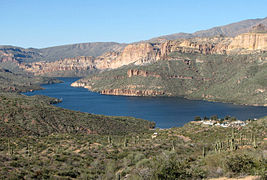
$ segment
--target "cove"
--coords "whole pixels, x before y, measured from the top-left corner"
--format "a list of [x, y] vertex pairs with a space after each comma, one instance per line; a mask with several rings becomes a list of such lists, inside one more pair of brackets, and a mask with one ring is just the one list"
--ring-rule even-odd
[[190, 100], [179, 97], [136, 97], [118, 96], [102, 95], [100, 94], [86, 90], [88, 89], [71, 87], [70, 84], [79, 78], [57, 78], [65, 82], [64, 83], [44, 85], [41, 86], [46, 89], [37, 91], [24, 93], [22, 93], [29, 96], [36, 95], [44, 95], [57, 98], [62, 98], [64, 102], [54, 105], [56, 106], [68, 109], [96, 114], [120, 116], [131, 116], [156, 122], [156, 127], [161, 128], [167, 128], [179, 126], [182, 126], [188, 122], [194, 120], [195, 115], [200, 117], [216, 115], [223, 117], [227, 115], [234, 116], [241, 120], [245, 120], [249, 118], [259, 118], [267, 115], [267, 107], [260, 107], [237, 105], [224, 103], [212, 102], [197, 100]]

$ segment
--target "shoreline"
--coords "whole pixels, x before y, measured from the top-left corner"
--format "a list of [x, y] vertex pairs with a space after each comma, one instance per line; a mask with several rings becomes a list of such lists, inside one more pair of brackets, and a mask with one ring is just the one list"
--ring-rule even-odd
[[108, 94], [102, 93], [99, 91], [95, 91], [91, 90], [89, 86], [83, 86], [78, 84], [83, 84], [81, 83], [77, 83], [76, 81], [72, 83], [71, 84], [70, 86], [77, 88], [83, 88], [87, 89], [92, 92], [98, 93], [102, 95], [114, 96], [118, 96], [135, 97], [179, 97], [184, 98], [190, 100], [195, 100], [211, 102], [221, 103], [228, 104], [238, 105], [245, 106], [262, 107], [267, 107], [267, 104], [260, 105], [258, 104], [252, 104], [240, 103], [225, 101], [214, 100], [199, 98], [192, 98], [188, 96], [174, 96], [162, 94], [163, 95], [136, 95], [114, 94]]

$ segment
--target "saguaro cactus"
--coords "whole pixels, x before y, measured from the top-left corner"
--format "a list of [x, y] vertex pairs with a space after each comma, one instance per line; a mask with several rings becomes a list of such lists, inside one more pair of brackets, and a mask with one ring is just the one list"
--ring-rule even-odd
[[253, 142], [253, 146], [256, 150], [257, 147], [257, 144], [256, 137], [254, 134]]
[[121, 175], [119, 171], [116, 175], [116, 180], [120, 180], [121, 179]]
[[112, 143], [112, 140], [110, 136], [108, 136], [108, 142], [111, 146]]
[[206, 155], [206, 153], [205, 146], [203, 146], [202, 154], [204, 158]]
[[129, 139], [125, 138], [124, 143], [124, 147], [128, 147], [128, 140]]
[[173, 139], [172, 144], [172, 150], [175, 151], [175, 141]]
[[11, 155], [10, 144], [10, 140], [8, 138], [8, 154]]

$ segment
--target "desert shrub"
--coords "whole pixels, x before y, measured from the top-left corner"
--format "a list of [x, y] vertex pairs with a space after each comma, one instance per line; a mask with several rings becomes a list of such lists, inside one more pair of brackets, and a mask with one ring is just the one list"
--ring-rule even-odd
[[170, 160], [166, 162], [160, 167], [160, 168], [158, 172], [156, 173], [156, 177], [159, 179], [183, 179], [190, 178], [190, 176], [186, 171], [186, 167], [187, 169], [189, 165], [181, 162], [178, 162], [174, 160]]
[[225, 166], [226, 170], [236, 175], [239, 174], [251, 174], [252, 170], [252, 169], [256, 168], [256, 164], [254, 159], [248, 155], [246, 154], [233, 154], [235, 155], [231, 155], [226, 158]]
[[139, 162], [137, 162], [136, 166], [137, 168], [141, 168], [149, 165], [150, 164], [150, 160], [148, 159], [144, 159], [140, 160]]
[[77, 178], [80, 174], [81, 173], [76, 170], [66, 170], [68, 171], [64, 171], [57, 174], [60, 176], [65, 176], [73, 178]]

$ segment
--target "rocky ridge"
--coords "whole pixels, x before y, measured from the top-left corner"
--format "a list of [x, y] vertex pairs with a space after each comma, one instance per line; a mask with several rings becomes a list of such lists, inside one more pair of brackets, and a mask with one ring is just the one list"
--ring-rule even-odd
[[67, 70], [84, 71], [95, 69], [101, 70], [118, 68], [122, 66], [131, 64], [138, 65], [142, 65], [160, 60], [172, 60], [173, 58], [169, 55], [174, 52], [187, 53], [195, 53], [207, 55], [210, 54], [246, 54], [253, 53], [253, 51], [267, 51], [267, 33], [256, 33], [247, 33], [239, 35], [234, 38], [218, 36], [211, 38], [198, 38], [183, 40], [168, 41], [161, 43], [140, 43], [127, 45], [122, 52], [115, 52], [115, 51], [104, 53], [103, 55], [96, 57], [84, 57], [68, 58], [53, 62], [38, 62], [21, 64], [20, 67], [25, 70], [38, 75], [48, 74], [54, 71], [63, 71]]
[[[54, 48], [36, 49], [26, 49], [10, 46], [0, 46], [0, 62], [6, 62], [8, 61], [18, 63], [22, 69], [37, 75], [54, 76], [56, 71], [58, 76], [61, 76], [60, 73], [64, 74], [64, 71], [72, 71], [74, 76], [79, 71], [88, 71], [97, 69], [99, 70], [114, 69], [122, 66], [131, 64], [138, 65], [142, 65], [155, 62], [159, 60], [172, 60], [170, 55], [174, 52], [186, 53], [211, 54], [249, 54], [258, 51], [267, 51], [267, 33], [264, 21], [260, 21], [264, 23], [251, 28], [249, 32], [237, 35], [236, 37], [226, 37], [222, 35], [218, 35], [211, 37], [197, 37], [174, 40], [166, 40], [154, 43], [148, 42], [134, 43], [129, 45], [114, 43], [88, 43], [60, 46]], [[91, 59], [90, 61], [82, 62], [81, 56], [72, 57], [76, 54], [83, 54], [84, 58]], [[29, 62], [34, 59], [38, 61], [42, 59], [46, 61], [36, 62]], [[67, 52], [67, 55], [61, 56], [62, 52]], [[60, 57], [61, 59], [54, 61], [55, 57]], [[86, 56], [89, 54], [96, 55], [95, 57], [91, 56]]]
[[[185, 53], [194, 53], [206, 55], [213, 54], [250, 54], [256, 51], [267, 51], [267, 33], [264, 25], [260, 24], [252, 28], [251, 32], [242, 34], [235, 37], [228, 37], [220, 36], [179, 40], [171, 40], [160, 43], [151, 43], [145, 42], [127, 45], [122, 51], [113, 51], [107, 52], [97, 57], [85, 57], [67, 58], [52, 62], [39, 62], [22, 64], [20, 67], [25, 70], [33, 73], [37, 75], [47, 75], [54, 71], [64, 71], [68, 70], [79, 71], [85, 71], [95, 69], [101, 70], [118, 68], [128, 64], [142, 65], [155, 62], [159, 60], [173, 60], [173, 58], [169, 55], [174, 52]], [[175, 57], [175, 59], [179, 59], [179, 57]]]
[[179, 33], [162, 36], [153, 38], [147, 41], [150, 42], [163, 42], [167, 40], [186, 39], [200, 37], [211, 37], [221, 35], [229, 37], [234, 37], [240, 34], [245, 33], [251, 31], [251, 27], [256, 26], [259, 24], [261, 24], [265, 26], [267, 26], [267, 17], [264, 18], [252, 19], [245, 20], [238, 22], [233, 23], [222, 26], [215, 27], [205, 30], [201, 30], [194, 33]]
[[95, 69], [94, 61], [94, 57], [88, 57], [80, 56], [82, 57], [70, 58], [62, 59], [55, 62], [42, 62], [26, 63], [22, 63], [18, 66], [23, 69], [36, 75], [42, 75], [50, 73], [62, 71], [62, 72], [67, 71], [89, 71]]

